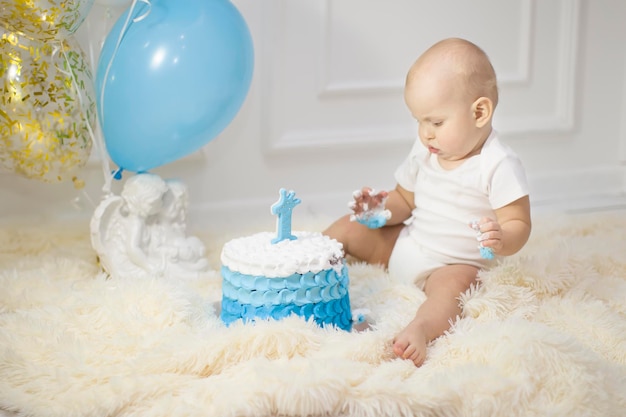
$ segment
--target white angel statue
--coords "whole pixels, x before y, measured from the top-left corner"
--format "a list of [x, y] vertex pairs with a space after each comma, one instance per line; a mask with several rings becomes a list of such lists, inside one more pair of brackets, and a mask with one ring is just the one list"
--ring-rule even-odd
[[125, 183], [120, 196], [113, 195], [104, 199], [96, 209], [91, 221], [91, 237], [92, 245], [99, 257], [101, 265], [111, 276], [124, 278], [143, 277], [196, 278], [209, 269], [209, 263], [205, 256], [205, 246], [198, 238], [186, 235], [186, 214], [188, 206], [188, 195], [187, 188], [181, 181], [173, 180], [165, 181], [155, 174], [142, 173], [129, 178]]

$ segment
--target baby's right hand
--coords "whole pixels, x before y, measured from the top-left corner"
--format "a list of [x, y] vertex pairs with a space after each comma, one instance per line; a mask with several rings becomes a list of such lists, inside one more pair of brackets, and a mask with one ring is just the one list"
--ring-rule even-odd
[[360, 190], [354, 191], [353, 196], [354, 200], [349, 203], [349, 207], [353, 212], [350, 218], [351, 221], [356, 221], [370, 228], [379, 228], [385, 225], [387, 220], [392, 216], [389, 210], [385, 210], [385, 202], [388, 196], [388, 191], [383, 191], [377, 192], [369, 187], [365, 187]]
[[358, 216], [367, 211], [374, 211], [384, 209], [384, 203], [388, 195], [388, 191], [383, 191], [377, 192], [373, 189], [368, 187], [364, 187], [360, 190], [353, 191], [353, 201], [349, 202], [349, 207], [354, 213], [354, 215]]

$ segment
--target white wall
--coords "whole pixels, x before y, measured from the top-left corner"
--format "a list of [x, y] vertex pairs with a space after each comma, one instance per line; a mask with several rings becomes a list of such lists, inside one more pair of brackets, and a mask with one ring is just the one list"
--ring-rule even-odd
[[[402, 100], [402, 81], [410, 63], [432, 43], [444, 37], [463, 36], [477, 43], [489, 53], [500, 78], [501, 102], [497, 110], [496, 126], [504, 140], [520, 153], [529, 174], [533, 202], [537, 208], [554, 204], [595, 207], [623, 202], [626, 194], [626, 4], [623, 0], [518, 0], [428, 1], [406, 0], [319, 0], [311, 1], [269, 0], [255, 1], [237, 0], [237, 5], [249, 24], [255, 42], [256, 66], [250, 94], [234, 122], [200, 152], [156, 171], [163, 176], [183, 178], [190, 187], [193, 225], [218, 229], [234, 226], [234, 222], [273, 225], [268, 206], [277, 199], [279, 187], [293, 188], [304, 202], [293, 217], [315, 215], [333, 217], [344, 212], [352, 190], [368, 184], [379, 188], [393, 186], [392, 172], [411, 146], [416, 127]], [[94, 207], [69, 184], [43, 184], [0, 173], [0, 216], [30, 212], [38, 215], [89, 216]], [[96, 157], [83, 172], [89, 197], [97, 203], [103, 173]], [[97, 22], [104, 11], [93, 9], [90, 29], [98, 36]], [[89, 31], [82, 27], [83, 44], [88, 44]], [[82, 209], [73, 208], [76, 197]]]

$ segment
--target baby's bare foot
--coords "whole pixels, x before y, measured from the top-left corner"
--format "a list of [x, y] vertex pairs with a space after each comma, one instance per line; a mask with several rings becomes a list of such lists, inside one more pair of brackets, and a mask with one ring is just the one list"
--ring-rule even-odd
[[415, 319], [414, 319], [393, 339], [393, 351], [400, 358], [412, 360], [416, 366], [421, 366], [426, 358], [426, 353], [428, 341], [422, 324]]

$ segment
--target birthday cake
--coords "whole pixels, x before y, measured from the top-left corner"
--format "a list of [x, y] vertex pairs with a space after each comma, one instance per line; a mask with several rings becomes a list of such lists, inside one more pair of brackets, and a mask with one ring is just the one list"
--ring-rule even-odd
[[222, 291], [221, 318], [226, 325], [238, 320], [249, 322], [259, 319], [273, 319], [278, 320], [293, 314], [313, 320], [321, 327], [331, 325], [349, 331], [353, 325], [349, 297], [349, 278], [341, 243], [317, 232], [295, 232], [291, 234], [290, 225], [281, 224], [279, 215], [279, 238], [267, 231], [231, 240], [224, 245], [221, 254]]

